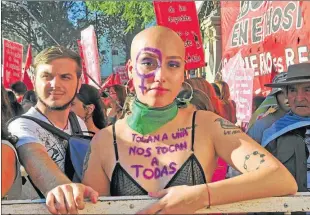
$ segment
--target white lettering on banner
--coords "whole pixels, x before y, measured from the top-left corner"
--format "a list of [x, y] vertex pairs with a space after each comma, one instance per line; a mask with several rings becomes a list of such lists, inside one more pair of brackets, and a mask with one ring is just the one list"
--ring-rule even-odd
[[125, 84], [129, 81], [129, 77], [125, 66], [116, 66], [118, 67], [114, 67], [113, 69], [115, 73], [119, 75], [121, 83], [121, 84]]
[[[244, 68], [243, 60], [239, 51], [226, 65], [223, 69], [223, 80], [230, 86], [231, 92], [231, 98], [236, 102], [236, 106], [237, 118], [238, 122], [249, 122], [252, 112], [252, 101], [253, 89], [254, 69], [248, 68]], [[253, 62], [255, 58], [253, 54], [250, 58]], [[233, 68], [230, 71], [229, 68]]]
[[188, 11], [187, 10], [186, 6], [183, 6], [179, 5], [179, 11], [182, 12]]
[[20, 81], [22, 77], [22, 72], [23, 52], [23, 45], [6, 39], [3, 39], [3, 78], [2, 80], [5, 88], [9, 88], [11, 84], [17, 81]]
[[283, 8], [279, 7], [275, 7], [270, 6], [264, 14], [260, 16], [252, 16], [249, 21], [249, 18], [241, 19], [250, 13], [250, 11], [255, 11], [258, 9], [252, 9], [251, 3], [243, 3], [239, 16], [237, 21], [232, 29], [232, 34], [230, 44], [231, 47], [238, 47], [243, 45], [254, 44], [260, 43], [264, 38], [281, 30], [288, 31], [293, 28], [297, 29], [302, 28], [303, 23], [302, 20], [302, 14], [300, 11], [300, 7], [299, 3], [294, 2], [290, 2]]
[[298, 58], [300, 63], [308, 62], [309, 60], [308, 55], [309, 57], [308, 47], [306, 46], [300, 46], [302, 47], [298, 47]]
[[187, 40], [183, 43], [185, 44], [185, 48], [189, 47], [193, 45], [191, 40]]
[[175, 13], [175, 11], [174, 7], [170, 6], [168, 9], [168, 12], [171, 13]]
[[185, 61], [187, 63], [196, 62], [200, 62], [201, 58], [199, 55], [195, 55], [191, 56], [189, 54], [187, 58]]
[[[244, 61], [244, 68], [248, 69], [249, 68], [254, 69], [254, 71], [259, 71], [258, 75], [267, 75], [271, 73], [274, 64], [275, 69], [279, 72], [283, 72], [285, 67], [286, 68], [290, 65], [298, 63], [309, 62], [310, 60], [309, 55], [310, 57], [310, 50], [308, 46], [298, 46], [295, 51], [291, 48], [287, 48], [283, 50], [285, 55], [283, 61], [283, 56], [275, 57], [272, 56], [272, 52], [266, 52], [260, 53], [256, 55], [246, 56], [241, 60]], [[230, 59], [226, 58], [225, 57], [223, 61], [224, 62], [224, 66], [225, 68], [227, 63]], [[226, 70], [225, 73], [227, 72]]]
[[186, 48], [185, 53], [185, 69], [188, 70], [199, 68], [205, 66], [204, 59], [203, 45], [199, 25], [199, 19], [198, 21], [196, 6], [194, 1], [172, 1], [168, 3], [159, 1], [154, 1], [154, 7], [156, 16], [156, 20], [159, 25], [167, 27], [175, 31], [180, 36], [183, 41]]
[[192, 20], [193, 19], [189, 16], [185, 15], [180, 15], [182, 16], [174, 17], [170, 17], [169, 15], [168, 20], [171, 24], [172, 23], [178, 24], [180, 22], [191, 22]]

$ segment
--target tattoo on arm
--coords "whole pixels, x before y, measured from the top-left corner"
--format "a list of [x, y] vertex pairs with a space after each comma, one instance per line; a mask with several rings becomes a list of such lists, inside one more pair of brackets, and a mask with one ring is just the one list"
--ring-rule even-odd
[[88, 167], [88, 164], [91, 152], [91, 146], [89, 146], [88, 150], [85, 157], [83, 167], [82, 178], [83, 180], [86, 171]]
[[219, 122], [220, 126], [224, 129], [224, 135], [231, 135], [239, 133], [241, 133], [241, 132], [240, 128], [235, 125], [229, 121], [225, 119], [221, 118], [217, 118], [214, 122]]
[[257, 152], [259, 151], [254, 151], [254, 152], [245, 156], [245, 158], [243, 166], [244, 170], [247, 170], [245, 171], [250, 172], [254, 170], [258, 170], [259, 168], [265, 161], [264, 156], [265, 158], [265, 154], [261, 153]]
[[60, 169], [47, 153], [45, 147], [38, 143], [33, 143], [31, 144], [26, 144], [21, 146], [17, 149], [21, 163], [22, 163], [33, 182], [43, 194], [45, 194], [57, 186], [70, 183], [71, 182], [67, 177]]

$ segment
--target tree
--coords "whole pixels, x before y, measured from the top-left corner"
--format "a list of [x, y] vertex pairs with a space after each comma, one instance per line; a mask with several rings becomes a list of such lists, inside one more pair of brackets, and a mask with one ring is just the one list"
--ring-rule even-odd
[[130, 46], [133, 39], [135, 35], [146, 27], [150, 23], [155, 20], [155, 16], [152, 2], [142, 1], [88, 1], [86, 4], [89, 10], [99, 13], [98, 19], [100, 19], [101, 26], [98, 26], [97, 30], [101, 33], [105, 29], [109, 30], [105, 30], [104, 34], [107, 35], [108, 40], [114, 47], [123, 48], [126, 54], [126, 59], [129, 59], [130, 55]]
[[[29, 1], [25, 3], [17, 2], [2, 1], [2, 18], [1, 22], [2, 26], [2, 35], [10, 40], [14, 36], [22, 39], [23, 46], [31, 43], [33, 48], [38, 52], [45, 48], [56, 44], [50, 36], [46, 33], [42, 27], [44, 27], [59, 44], [69, 48], [77, 48], [76, 40], [80, 38], [80, 30], [86, 26], [75, 26], [68, 18], [68, 11], [75, 7], [75, 2], [51, 1], [37, 1], [35, 2]], [[38, 22], [31, 16], [33, 15], [39, 22]], [[31, 15], [25, 10], [27, 9], [31, 14]], [[23, 5], [26, 9], [22, 7]]]

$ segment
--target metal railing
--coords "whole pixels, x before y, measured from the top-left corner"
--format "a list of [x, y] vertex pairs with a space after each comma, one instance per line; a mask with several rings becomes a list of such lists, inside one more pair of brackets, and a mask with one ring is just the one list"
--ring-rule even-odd
[[[262, 212], [283, 212], [288, 215], [292, 212], [310, 212], [310, 192], [307, 193], [297, 193], [296, 195], [280, 197], [274, 197], [251, 200], [222, 205], [212, 206], [208, 209], [202, 209], [196, 212], [200, 214], [215, 213], [239, 213]], [[133, 214], [153, 203], [158, 200], [145, 196], [129, 196], [125, 197], [100, 197], [98, 203], [94, 204], [87, 202], [84, 210], [80, 211], [80, 214]], [[20, 200], [18, 201], [2, 201], [2, 214], [48, 214], [48, 211], [45, 205], [45, 200]]]

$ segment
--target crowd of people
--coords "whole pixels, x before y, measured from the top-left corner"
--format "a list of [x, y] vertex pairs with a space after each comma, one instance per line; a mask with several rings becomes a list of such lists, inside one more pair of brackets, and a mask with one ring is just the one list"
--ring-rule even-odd
[[[76, 213], [84, 207], [84, 199], [89, 197], [94, 204], [100, 196], [121, 196], [148, 195], [159, 198], [159, 201], [139, 212], [143, 214], [170, 213], [192, 213], [205, 207], [264, 197], [288, 195], [298, 191], [305, 192], [310, 190], [309, 159], [310, 124], [310, 62], [289, 66], [288, 72], [279, 74], [269, 86], [274, 88], [268, 97], [257, 99], [247, 134], [237, 126], [236, 103], [230, 99], [229, 85], [222, 80], [211, 84], [202, 78], [193, 78], [184, 80], [185, 48], [182, 39], [173, 31], [168, 28], [156, 26], [144, 30], [136, 35], [131, 46], [131, 58], [128, 63], [128, 73], [136, 91], [128, 93], [127, 86], [117, 85], [99, 90], [92, 86], [81, 83], [81, 60], [79, 55], [69, 49], [59, 46], [47, 48], [37, 55], [33, 64], [34, 70], [33, 79], [34, 91], [29, 91], [21, 81], [13, 84], [10, 90], [2, 89], [2, 138], [2, 197], [8, 199], [27, 199], [46, 198], [47, 209], [54, 214]], [[229, 175], [229, 168], [234, 169], [239, 174]], [[73, 153], [72, 147], [76, 147], [78, 155]]]

